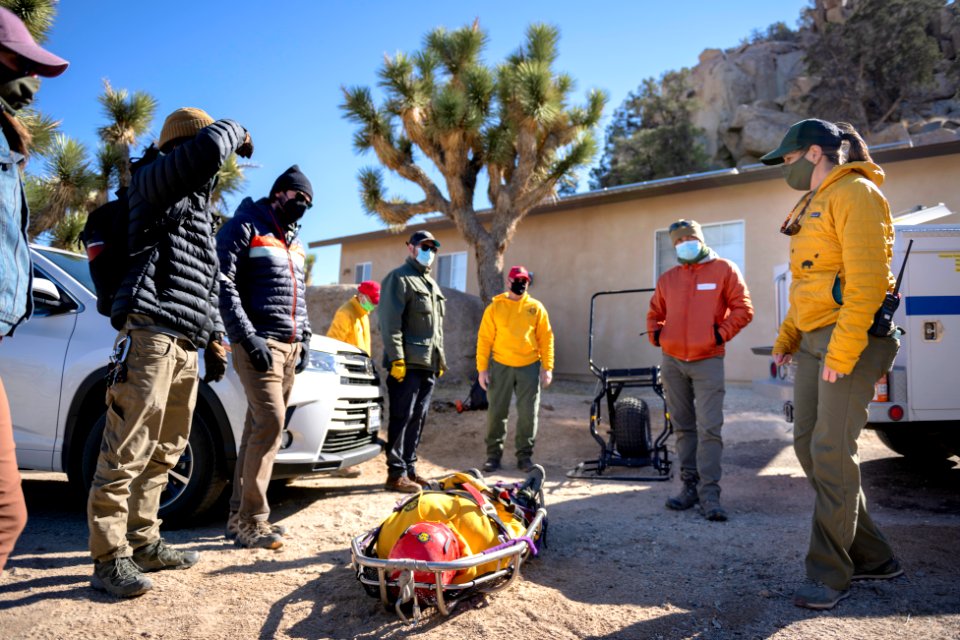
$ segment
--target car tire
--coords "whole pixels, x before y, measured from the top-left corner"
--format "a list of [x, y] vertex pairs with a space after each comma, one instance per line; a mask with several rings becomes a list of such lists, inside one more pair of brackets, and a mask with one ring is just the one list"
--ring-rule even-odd
[[[188, 445], [175, 466], [168, 475], [168, 483], [160, 499], [159, 516], [167, 527], [176, 528], [196, 524], [196, 519], [210, 508], [220, 496], [227, 482], [221, 470], [222, 466], [211, 432], [204, 417], [195, 411], [193, 418]], [[91, 486], [96, 468], [106, 422], [106, 414], [102, 414], [85, 440], [82, 463], [82, 476], [87, 489]]]

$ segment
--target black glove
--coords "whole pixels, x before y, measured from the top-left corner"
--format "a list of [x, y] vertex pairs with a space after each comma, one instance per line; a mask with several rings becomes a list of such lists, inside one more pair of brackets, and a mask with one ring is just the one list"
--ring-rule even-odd
[[659, 347], [660, 345], [660, 336], [662, 329], [656, 329], [653, 336], [653, 341], [656, 346]]
[[237, 149], [236, 154], [242, 158], [249, 159], [253, 154], [254, 148], [251, 136], [250, 136], [249, 132], [246, 132], [245, 139]]
[[210, 339], [204, 351], [205, 375], [203, 379], [204, 383], [217, 382], [222, 380], [226, 372], [227, 360], [227, 354], [221, 336], [217, 335]]
[[309, 361], [309, 345], [308, 341], [303, 341], [301, 344], [300, 357], [295, 369], [295, 373], [298, 374], [302, 373], [307, 368]]
[[273, 359], [271, 351], [265, 339], [255, 334], [242, 340], [241, 345], [247, 352], [255, 370], [262, 373], [266, 372], [273, 366]]
[[719, 329], [717, 325], [714, 325], [714, 331], [715, 341], [717, 346], [722, 346], [725, 342], [720, 334]]

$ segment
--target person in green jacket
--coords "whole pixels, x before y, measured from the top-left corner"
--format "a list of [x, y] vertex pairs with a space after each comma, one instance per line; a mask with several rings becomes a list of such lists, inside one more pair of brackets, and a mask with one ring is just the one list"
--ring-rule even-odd
[[435, 381], [446, 369], [443, 350], [443, 320], [445, 299], [438, 284], [429, 274], [440, 244], [429, 231], [418, 231], [412, 234], [407, 244], [408, 256], [404, 264], [390, 272], [381, 283], [379, 311], [381, 332], [384, 344], [384, 366], [389, 369], [387, 384], [389, 400], [389, 416], [387, 446], [387, 479], [384, 489], [409, 493], [417, 492], [427, 481], [416, 473], [416, 451], [425, 422]]

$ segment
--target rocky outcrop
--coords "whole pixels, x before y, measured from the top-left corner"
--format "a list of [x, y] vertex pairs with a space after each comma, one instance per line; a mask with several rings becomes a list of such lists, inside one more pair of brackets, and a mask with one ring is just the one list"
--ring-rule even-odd
[[[705, 132], [704, 145], [715, 166], [741, 166], [753, 163], [764, 153], [777, 146], [786, 128], [798, 120], [816, 115], [808, 112], [808, 97], [817, 90], [820, 79], [807, 74], [804, 59], [812, 34], [830, 24], [846, 21], [855, 7], [856, 0], [818, 0], [808, 11], [808, 26], [800, 30], [795, 41], [764, 41], [727, 50], [707, 49], [701, 53], [698, 64], [691, 70], [690, 80], [697, 102], [693, 123]], [[866, 134], [867, 142], [872, 145], [895, 143], [927, 144], [958, 139], [960, 132], [960, 103], [956, 81], [952, 80], [945, 69], [936, 74], [934, 85], [903, 106], [902, 120]], [[944, 9], [934, 31], [939, 41], [944, 60], [955, 63], [960, 47], [960, 28]]]
[[[446, 384], [463, 383], [476, 373], [476, 338], [484, 307], [481, 298], [457, 290], [442, 288], [447, 300], [444, 321], [444, 337], [446, 361], [450, 369], [441, 380]], [[326, 334], [337, 308], [356, 293], [356, 285], [328, 285], [309, 287], [307, 292], [308, 312], [314, 333]], [[371, 326], [373, 357], [377, 366], [382, 369], [382, 341], [379, 328], [379, 319], [376, 309], [371, 315]]]

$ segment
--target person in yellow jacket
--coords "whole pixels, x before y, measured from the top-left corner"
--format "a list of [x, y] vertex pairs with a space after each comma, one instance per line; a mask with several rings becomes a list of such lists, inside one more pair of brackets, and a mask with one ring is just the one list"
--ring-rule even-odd
[[554, 365], [554, 337], [547, 312], [543, 305], [526, 292], [531, 277], [524, 266], [513, 266], [508, 273], [509, 290], [495, 297], [485, 310], [478, 334], [476, 355], [479, 385], [488, 393], [488, 430], [486, 438], [487, 459], [482, 469], [487, 473], [500, 469], [506, 434], [510, 400], [516, 391], [518, 416], [515, 441], [518, 470], [527, 471], [533, 468], [532, 455], [536, 437], [541, 385], [545, 388], [551, 385]]
[[380, 284], [374, 281], [363, 281], [358, 287], [358, 292], [340, 307], [335, 314], [328, 331], [327, 336], [356, 346], [370, 356], [371, 352], [371, 337], [369, 315], [376, 307], [380, 298]]
[[784, 222], [780, 232], [790, 237], [790, 306], [772, 351], [778, 366], [796, 361], [794, 445], [798, 459], [816, 494], [812, 530], [805, 568], [810, 582], [794, 595], [794, 605], [814, 609], [829, 609], [848, 596], [852, 579], [892, 579], [903, 572], [888, 543], [868, 513], [860, 480], [857, 438], [866, 422], [876, 380], [891, 367], [899, 347], [898, 331], [890, 327], [879, 328], [874, 318], [895, 281], [890, 269], [894, 232], [889, 206], [879, 188], [884, 180], [884, 171], [872, 161], [866, 143], [850, 124], [808, 119], [792, 125], [778, 148], [761, 158], [766, 165], [782, 164], [788, 185], [805, 193]]

